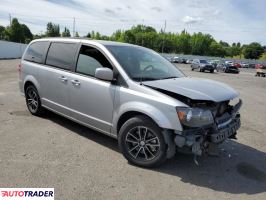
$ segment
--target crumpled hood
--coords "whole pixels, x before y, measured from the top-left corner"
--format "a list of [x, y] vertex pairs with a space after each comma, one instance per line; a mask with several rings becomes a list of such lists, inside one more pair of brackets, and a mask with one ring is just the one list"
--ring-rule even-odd
[[168, 79], [153, 81], [147, 81], [143, 82], [143, 85], [149, 86], [155, 88], [161, 89], [163, 90], [172, 92], [189, 98], [195, 100], [207, 100], [217, 102], [219, 102], [233, 99], [238, 96], [238, 93], [232, 88], [225, 84], [215, 81], [206, 79], [192, 78], [188, 77], [184, 77], [182, 78]]

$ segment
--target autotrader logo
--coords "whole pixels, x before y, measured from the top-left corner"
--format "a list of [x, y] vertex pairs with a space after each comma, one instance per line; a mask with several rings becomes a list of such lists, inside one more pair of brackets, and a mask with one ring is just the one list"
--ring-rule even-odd
[[35, 199], [42, 200], [54, 200], [54, 188], [0, 188], [0, 200], [6, 200], [4, 199], [13, 200], [37, 200]]

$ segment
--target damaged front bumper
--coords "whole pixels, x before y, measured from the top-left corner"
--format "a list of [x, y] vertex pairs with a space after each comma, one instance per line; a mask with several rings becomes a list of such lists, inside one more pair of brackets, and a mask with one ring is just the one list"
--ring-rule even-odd
[[230, 114], [226, 113], [220, 117], [217, 117], [214, 124], [208, 127], [203, 127], [192, 129], [188, 129], [181, 132], [175, 132], [176, 134], [174, 138], [175, 145], [179, 148], [186, 149], [190, 151], [195, 155], [202, 155], [203, 152], [208, 152], [208, 149], [211, 143], [216, 144], [221, 143], [227, 139], [236, 139], [237, 130], [240, 128], [241, 124], [239, 110], [242, 104], [242, 102], [240, 99], [239, 103], [234, 106]]

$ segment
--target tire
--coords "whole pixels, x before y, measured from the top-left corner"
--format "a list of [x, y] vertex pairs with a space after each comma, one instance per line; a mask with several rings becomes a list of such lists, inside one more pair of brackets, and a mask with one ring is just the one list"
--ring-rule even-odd
[[214, 70], [210, 70], [210, 73], [214, 73]]
[[194, 68], [191, 68], [191, 71], [194, 71]]
[[26, 89], [25, 93], [26, 103], [27, 107], [29, 111], [32, 115], [39, 116], [43, 115], [44, 111], [44, 109], [41, 105], [41, 103], [39, 95], [37, 90], [33, 85], [29, 85]]
[[149, 168], [153, 167], [158, 166], [163, 163], [166, 159], [166, 146], [164, 138], [159, 127], [151, 120], [147, 117], [143, 116], [137, 116], [130, 119], [124, 123], [119, 132], [118, 141], [120, 150], [125, 158], [129, 161], [128, 162], [141, 167], [145, 167]]

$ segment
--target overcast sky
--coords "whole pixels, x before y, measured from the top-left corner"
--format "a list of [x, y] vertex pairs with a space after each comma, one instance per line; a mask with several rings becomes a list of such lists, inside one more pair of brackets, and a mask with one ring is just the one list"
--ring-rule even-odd
[[5, 26], [9, 24], [9, 13], [14, 17], [18, 18], [21, 23], [25, 23], [31, 30], [35, 34], [44, 33], [46, 29], [46, 25], [49, 20], [60, 25], [61, 31], [65, 25], [72, 32], [73, 26], [73, 19], [75, 16], [76, 22], [76, 30], [82, 36], [93, 30], [98, 31], [102, 34], [111, 35], [116, 29], [128, 29], [133, 25], [142, 23], [146, 25], [150, 25], [159, 30], [164, 27], [164, 22], [166, 19], [166, 31], [179, 32], [185, 29], [191, 33], [199, 31], [210, 34], [217, 40], [223, 40], [230, 43], [234, 42], [249, 43], [255, 41], [260, 43], [266, 46], [266, 0], [82, 0], [20, 0], [16, 1], [6, 0], [0, 0], [0, 24]]

